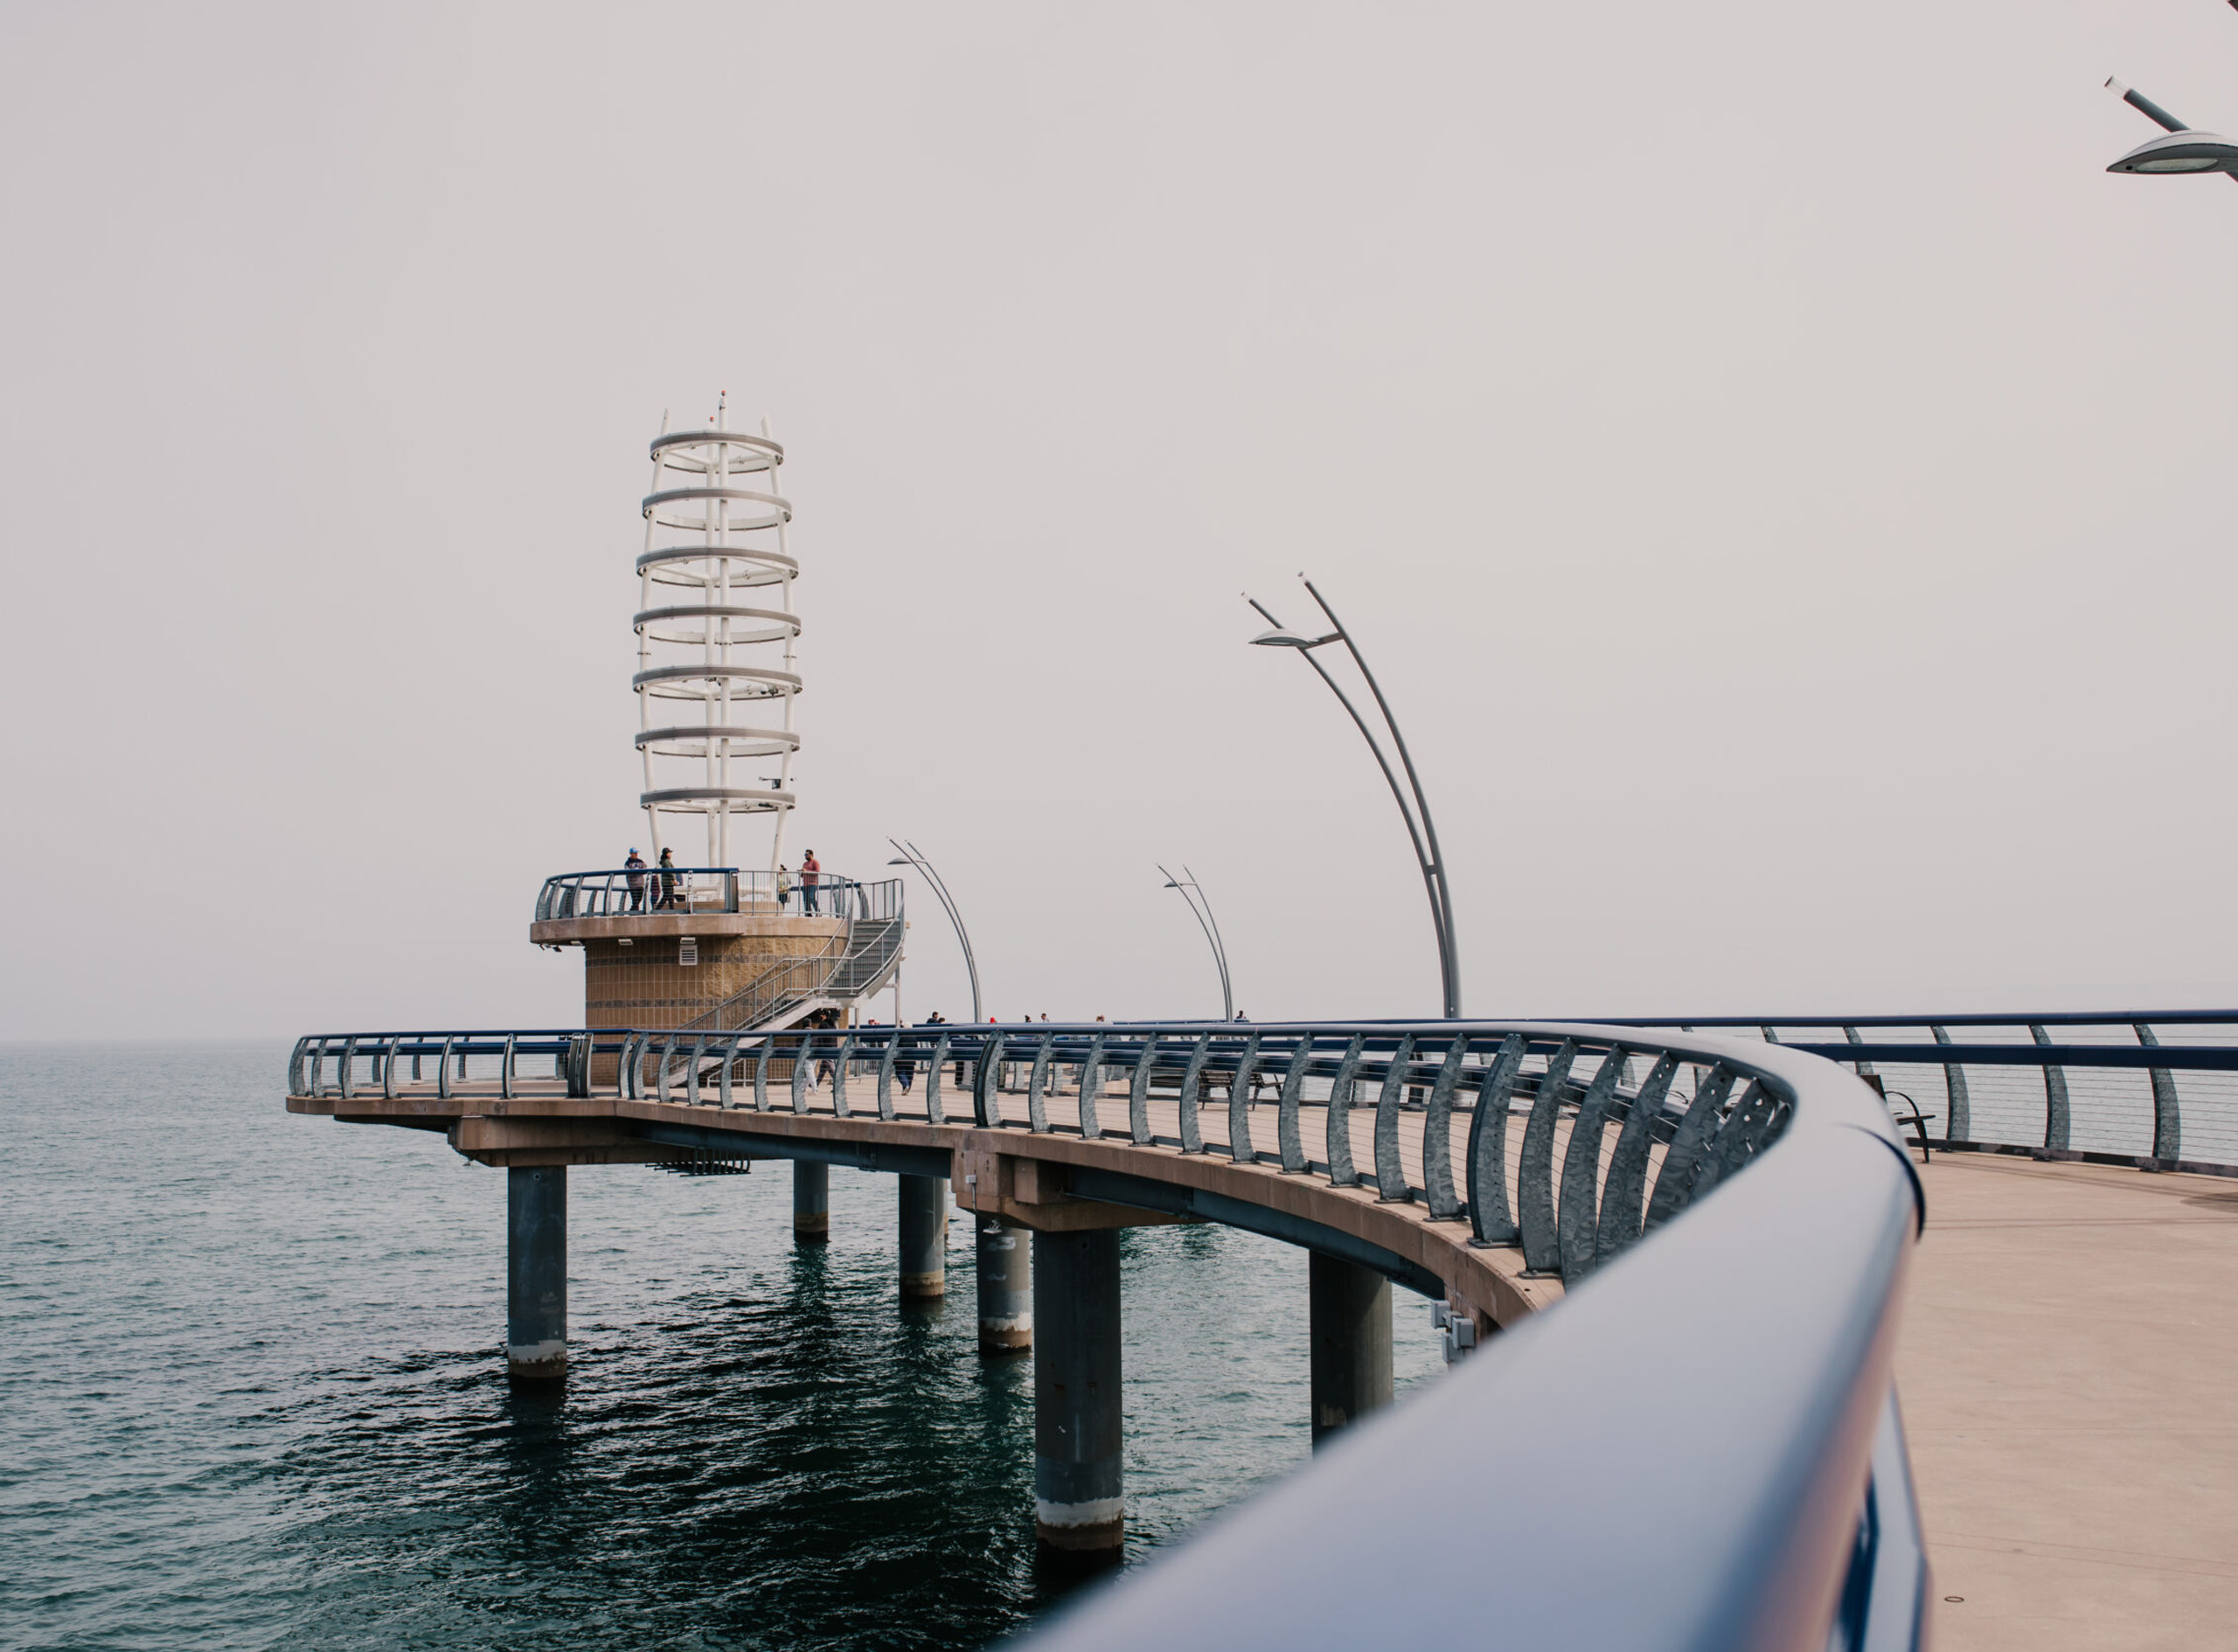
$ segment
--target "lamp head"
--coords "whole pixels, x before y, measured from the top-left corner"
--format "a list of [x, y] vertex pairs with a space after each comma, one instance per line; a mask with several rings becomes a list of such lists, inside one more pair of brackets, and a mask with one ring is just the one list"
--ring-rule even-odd
[[892, 866], [909, 865], [914, 864], [905, 857], [892, 857], [886, 864]]
[[2108, 172], [2130, 175], [2154, 175], [2214, 172], [2238, 172], [2238, 143], [2208, 132], [2187, 129], [2163, 135], [2137, 146], [2109, 166]]
[[1336, 632], [1319, 637], [1310, 637], [1296, 631], [1278, 627], [1252, 639], [1253, 645], [1310, 649], [1337, 639]]

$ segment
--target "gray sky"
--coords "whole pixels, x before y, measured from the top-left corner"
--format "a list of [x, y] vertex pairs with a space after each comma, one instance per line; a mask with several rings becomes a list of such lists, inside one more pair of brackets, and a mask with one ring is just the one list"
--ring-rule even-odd
[[[1431, 932], [1393, 806], [1341, 711], [1295, 658], [1251, 649], [1246, 587], [1296, 622], [1310, 570], [1364, 639], [1415, 746], [1449, 852], [1471, 1013], [1811, 1012], [2231, 1003], [2229, 385], [2238, 378], [2238, 192], [2219, 179], [2116, 179], [2103, 166], [2157, 129], [2099, 88], [2115, 73], [2200, 126], [2238, 128], [2238, 17], [2220, 2], [1654, 5], [11, 7], [0, 12], [4, 606], [5, 1037], [148, 1036], [580, 1022], [580, 961], [528, 946], [530, 905], [546, 873], [611, 864], [643, 835], [628, 684], [645, 447], [664, 409], [697, 422], [721, 390], [786, 441], [805, 633], [797, 847], [840, 871], [879, 871], [888, 831], [916, 838], [967, 904], [993, 1011], [1127, 1016], [1217, 1008], [1201, 938], [1153, 864], [1189, 862], [1213, 894], [1251, 1014], [1435, 1013]], [[905, 1013], [968, 1007], [939, 909], [917, 890]]]

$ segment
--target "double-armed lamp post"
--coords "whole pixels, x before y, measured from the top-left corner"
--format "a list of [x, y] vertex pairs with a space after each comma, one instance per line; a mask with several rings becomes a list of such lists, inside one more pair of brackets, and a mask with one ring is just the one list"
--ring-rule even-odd
[[1167, 880], [1164, 886], [1179, 892], [1189, 905], [1212, 948], [1223, 996], [1223, 1021], [1233, 1020], [1235, 1015], [1231, 978], [1223, 943], [1206, 895], [1185, 864], [1179, 878], [1161, 865], [1158, 869]]
[[[1286, 628], [1265, 606], [1247, 595], [1245, 600], [1275, 628], [1252, 639], [1255, 645], [1293, 649], [1312, 667], [1339, 700], [1369, 745], [1404, 818], [1428, 894], [1439, 953], [1444, 1017], [1458, 1018], [1462, 1014], [1460, 982], [1449, 885], [1434, 825], [1414, 766], [1387, 702], [1353, 638], [1310, 579], [1303, 586], [1334, 628], [1325, 635], [1311, 635]], [[1342, 642], [1373, 697], [1407, 779], [1403, 790], [1382, 745], [1352, 700], [1315, 653], [1331, 642]]]
[[889, 842], [900, 853], [886, 864], [913, 867], [921, 874], [943, 906], [956, 930], [969, 975], [972, 1003], [971, 1018], [975, 1024], [982, 1021], [981, 992], [974, 954], [960, 912], [935, 869], [913, 843], [889, 838]]

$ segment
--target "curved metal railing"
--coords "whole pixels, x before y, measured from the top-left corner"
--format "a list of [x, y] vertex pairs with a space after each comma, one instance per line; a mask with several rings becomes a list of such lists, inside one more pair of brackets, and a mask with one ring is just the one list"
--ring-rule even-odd
[[[1213, 1154], [1422, 1205], [1431, 1220], [1467, 1222], [1470, 1243], [1520, 1247], [1528, 1267], [1570, 1281], [1583, 1278], [1760, 1155], [1779, 1135], [1793, 1107], [1791, 1086], [1731, 1055], [1723, 1039], [1692, 1057], [1667, 1039], [1598, 1029], [1558, 1036], [1526, 1024], [1435, 1023], [1408, 1030], [1386, 1023], [1255, 1025], [1213, 1024], [798, 1028], [770, 1032], [702, 1029], [514, 1034], [359, 1033], [303, 1038], [290, 1065], [291, 1094], [348, 1097], [355, 1085], [397, 1092], [399, 1069], [448, 1052], [458, 1073], [473, 1056], [504, 1058], [481, 1084], [518, 1086], [518, 1056], [554, 1056], [552, 1083], [588, 1098], [592, 1068], [615, 1074], [595, 1093], [737, 1111], [965, 1123]], [[455, 1078], [443, 1094], [473, 1093]]]
[[2028, 1152], [2040, 1156], [2220, 1174], [2238, 1173], [2238, 1010], [2135, 1010], [2115, 1012], [2034, 1012], [1930, 1017], [1871, 1016], [1816, 1018], [1716, 1017], [1647, 1019], [1623, 1024], [1697, 1029], [1783, 1045], [1851, 1065], [1887, 1090], [1913, 1100], [1937, 1129], [1927, 1133], [1934, 1147], [1960, 1150]]
[[[1142, 1148], [1143, 1173], [1201, 1154], [1417, 1205], [1455, 1246], [1516, 1249], [1530, 1274], [1559, 1276], [1575, 1300], [1498, 1336], [1462, 1376], [1355, 1433], [1305, 1473], [1046, 1633], [1053, 1646], [1475, 1643], [1685, 1649], [1810, 1646], [1917, 1643], [1928, 1580], [1888, 1368], [1903, 1267], [1922, 1215], [1915, 1175], [1878, 1100], [1849, 1073], [1790, 1048], [1609, 1025], [1444, 1022], [872, 1027], [766, 1033], [372, 1034], [302, 1040], [291, 1064], [291, 1092], [330, 1096], [398, 1076], [414, 1056], [500, 1061], [476, 1081], [521, 1092], [520, 1055], [553, 1056], [553, 1088], [588, 1096], [595, 1054], [601, 1095], [732, 1114], [954, 1122]], [[1420, 1588], [1361, 1589], [1360, 1578], [1403, 1570]], [[1514, 1582], [1490, 1600], [1470, 1581], [1491, 1572]], [[1624, 1556], [1623, 1586], [1609, 1586], [1609, 1553]], [[1312, 1563], [1333, 1542], [1345, 1565]]]
[[[1774, 1049], [1737, 1054], [1720, 1039], [1717, 1061], [1785, 1103], [1780, 1128], [1649, 1242], [1632, 1247], [1554, 1309], [1504, 1332], [1456, 1375], [1338, 1440], [1301, 1473], [1049, 1625], [1029, 1643], [1055, 1652], [1301, 1645], [1623, 1648], [1631, 1652], [1916, 1648], [1927, 1638], [1929, 1576], [1890, 1371], [1897, 1298], [1921, 1210], [1915, 1183], [1871, 1093], [1815, 1059]], [[1624, 1027], [1602, 1034], [1655, 1048], [1658, 1036]], [[1692, 1065], [1709, 1053], [1664, 1047]]]
[[901, 909], [901, 884], [893, 878], [869, 884], [826, 871], [814, 885], [803, 884], [798, 872], [747, 871], [729, 867], [652, 867], [638, 870], [617, 868], [556, 875], [544, 881], [534, 908], [536, 921], [594, 917], [643, 915], [656, 912], [752, 913], [875, 920], [898, 916]]

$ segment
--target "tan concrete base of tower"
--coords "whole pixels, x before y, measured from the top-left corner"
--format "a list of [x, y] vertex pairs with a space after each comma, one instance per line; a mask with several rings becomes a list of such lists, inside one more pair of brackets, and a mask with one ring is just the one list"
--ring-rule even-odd
[[[660, 913], [546, 920], [532, 923], [531, 939], [539, 945], [581, 947], [585, 963], [585, 1024], [587, 1028], [651, 1030], [684, 1027], [745, 995], [752, 995], [727, 1021], [744, 1026], [786, 999], [808, 996], [820, 989], [848, 947], [849, 924], [841, 918], [786, 915], [767, 910], [736, 913]], [[592, 1085], [611, 1085], [615, 1079], [615, 1057], [594, 1058]]]

